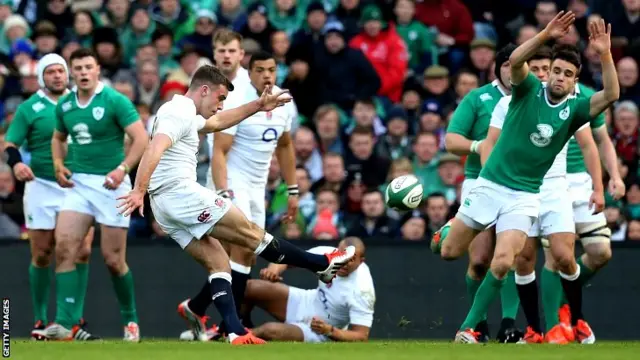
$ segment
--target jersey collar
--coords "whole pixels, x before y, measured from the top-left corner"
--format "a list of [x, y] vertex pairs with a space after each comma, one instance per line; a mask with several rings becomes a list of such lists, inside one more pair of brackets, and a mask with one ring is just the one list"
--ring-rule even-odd
[[507, 96], [507, 94], [505, 93], [500, 85], [500, 84], [499, 80], [496, 79], [491, 82], [492, 86], [496, 87], [498, 90], [502, 95], [503, 96]]
[[[56, 103], [58, 102], [54, 100], [50, 97], [47, 94], [43, 89], [39, 89], [37, 92], [37, 94], [39, 97], [48, 101], [54, 105], [58, 104]], [[64, 95], [65, 95], [70, 92], [69, 91], [67, 88], [63, 94]]]
[[[103, 82], [99, 80], [95, 90], [94, 94], [98, 94], [103, 91], [103, 90], [105, 86]], [[71, 91], [76, 92], [78, 91], [77, 85], [74, 85]]]
[[94, 92], [90, 99], [88, 100], [86, 104], [82, 105], [79, 104], [77, 93], [77, 85], [72, 88], [72, 90], [75, 94], [75, 98], [76, 106], [81, 109], [87, 108], [92, 102], [95, 97], [100, 93], [103, 91], [104, 87], [105, 87], [103, 82], [102, 81], [98, 81], [98, 83]]

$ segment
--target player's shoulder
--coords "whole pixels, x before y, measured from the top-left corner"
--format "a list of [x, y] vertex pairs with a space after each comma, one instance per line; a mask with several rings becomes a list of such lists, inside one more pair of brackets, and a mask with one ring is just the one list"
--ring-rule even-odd
[[367, 264], [363, 262], [358, 267], [354, 272], [355, 278], [355, 283], [357, 291], [361, 293], [364, 292], [375, 292], [374, 287], [373, 279], [369, 268]]
[[109, 101], [121, 101], [130, 102], [129, 98], [128, 98], [123, 94], [118, 91], [114, 88], [110, 86], [101, 83], [102, 89], [100, 92], [103, 98]]
[[35, 93], [29, 97], [24, 101], [17, 107], [17, 111], [22, 112], [33, 113], [37, 113], [43, 110], [47, 107], [46, 99], [43, 98], [39, 93]]
[[596, 90], [586, 85], [581, 83], [577, 83], [576, 85], [576, 89], [575, 94], [576, 92], [577, 97], [587, 97], [591, 96], [596, 93]]

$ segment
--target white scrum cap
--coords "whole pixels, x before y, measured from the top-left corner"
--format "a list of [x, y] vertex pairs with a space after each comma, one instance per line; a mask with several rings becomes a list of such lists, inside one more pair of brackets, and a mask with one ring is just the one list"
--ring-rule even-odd
[[58, 64], [63, 66], [68, 77], [69, 73], [68, 68], [65, 59], [61, 56], [54, 53], [50, 53], [41, 58], [38, 62], [37, 67], [37, 71], [38, 83], [41, 88], [45, 88], [44, 77], [44, 72], [48, 66]]

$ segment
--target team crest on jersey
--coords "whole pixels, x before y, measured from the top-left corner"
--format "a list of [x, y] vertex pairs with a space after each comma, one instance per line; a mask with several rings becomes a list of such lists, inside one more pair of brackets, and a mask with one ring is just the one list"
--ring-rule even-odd
[[480, 100], [484, 102], [485, 101], [491, 100], [493, 99], [491, 95], [492, 94], [487, 93], [483, 93], [480, 97]]
[[559, 114], [559, 116], [561, 120], [567, 120], [569, 118], [570, 114], [570, 109], [569, 107], [565, 107]]
[[547, 124], [537, 124], [537, 132], [530, 134], [530, 139], [532, 143], [536, 146], [541, 147], [545, 147], [549, 145], [554, 132], [553, 127]]
[[94, 107], [92, 110], [92, 114], [94, 118], [97, 121], [99, 121], [103, 118], [105, 111], [106, 110], [102, 107]]
[[69, 102], [66, 102], [62, 104], [62, 108], [63, 112], [65, 112], [71, 109], [72, 107], [72, 106], [71, 102], [67, 101]]
[[41, 111], [45, 108], [45, 106], [42, 102], [38, 102], [32, 105], [32, 110], [37, 113]]
[[216, 198], [214, 202], [217, 207], [222, 208], [224, 205], [224, 201], [220, 198]]

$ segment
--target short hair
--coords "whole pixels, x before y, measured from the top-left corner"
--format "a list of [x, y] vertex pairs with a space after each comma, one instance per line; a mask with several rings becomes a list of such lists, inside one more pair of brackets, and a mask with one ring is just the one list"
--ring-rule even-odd
[[323, 160], [327, 158], [339, 158], [342, 160], [343, 160], [343, 156], [336, 152], [334, 152], [328, 151], [330, 152], [326, 152], [323, 156]]
[[228, 44], [235, 40], [239, 41], [238, 42], [240, 47], [242, 47], [243, 36], [237, 32], [227, 29], [219, 29], [215, 34], [213, 38], [213, 44], [220, 42], [223, 46], [224, 45]]
[[469, 69], [467, 68], [462, 68], [455, 74], [454, 79], [454, 84], [457, 84], [463, 74], [467, 74], [471, 75], [477, 79], [478, 79], [478, 75]]
[[275, 61], [275, 57], [271, 53], [261, 50], [257, 52], [253, 54], [252, 53], [249, 63], [249, 70], [251, 70], [256, 61], [264, 61], [272, 59]]
[[431, 199], [440, 198], [444, 199], [446, 204], [446, 196], [441, 192], [435, 192], [428, 195], [425, 200], [425, 205], [426, 203], [428, 207], [429, 202]]
[[581, 58], [580, 53], [577, 47], [572, 45], [562, 44], [558, 44], [553, 47], [551, 60], [552, 62], [558, 59], [566, 61], [574, 65], [577, 69], [576, 75], [580, 74], [581, 66]]
[[337, 109], [334, 105], [330, 104], [325, 104], [318, 107], [313, 115], [313, 123], [317, 123], [318, 119], [325, 117], [328, 113], [335, 112], [338, 116], [338, 122], [339, 120], [339, 114]]
[[360, 98], [355, 101], [354, 106], [359, 103], [365, 105], [372, 107], [375, 109], [376, 106], [374, 101], [373, 98], [367, 97], [369, 98]]
[[529, 60], [550, 60], [552, 57], [552, 52], [550, 47], [546, 46], [541, 46]]
[[189, 88], [192, 90], [204, 85], [211, 85], [218, 86], [222, 85], [226, 86], [229, 91], [233, 91], [234, 87], [230, 80], [220, 71], [217, 67], [209, 65], [204, 65], [197, 69], [192, 78]]
[[72, 52], [69, 59], [69, 64], [71, 65], [72, 64], [74, 60], [88, 57], [92, 57], [96, 62], [98, 62], [98, 58], [96, 53], [91, 49], [87, 48], [80, 48]]
[[339, 202], [339, 194], [329, 186], [323, 186], [319, 188], [316, 193], [316, 198], [322, 193], [328, 192], [335, 196], [335, 197]]
[[363, 197], [366, 195], [373, 194], [379, 194], [384, 201], [384, 196], [382, 192], [378, 189], [373, 187], [368, 187], [370, 188], [366, 188], [363, 193]]
[[437, 135], [431, 132], [421, 132], [417, 134], [416, 134], [414, 138], [413, 144], [415, 145], [419, 140], [420, 138], [424, 136], [428, 136], [433, 137], [436, 141], [436, 143], [439, 143], [439, 140]]
[[310, 174], [307, 168], [303, 165], [297, 165], [296, 168], [296, 170], [303, 170], [308, 178], [311, 179]]
[[369, 136], [374, 137], [374, 131], [369, 127], [362, 126], [360, 125], [356, 125], [351, 134], [352, 136], [355, 135], [365, 135]]

